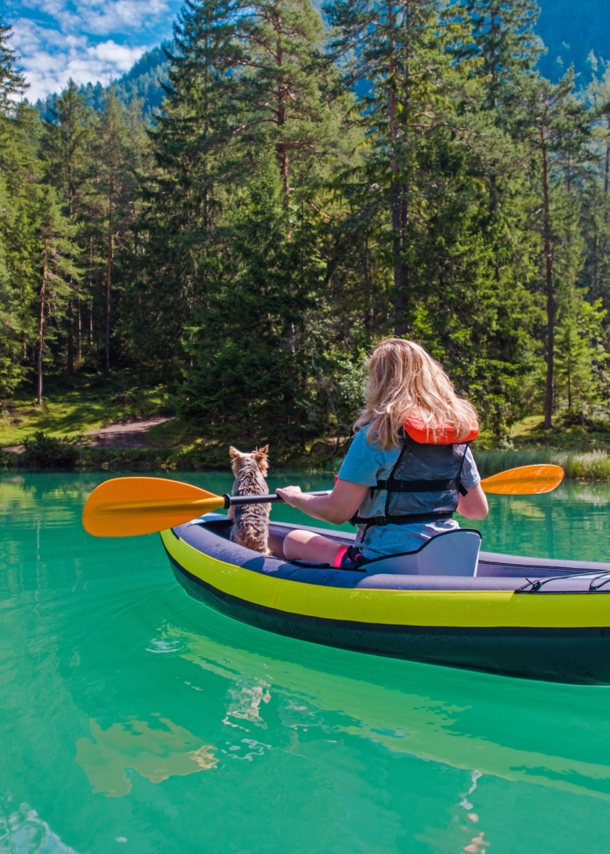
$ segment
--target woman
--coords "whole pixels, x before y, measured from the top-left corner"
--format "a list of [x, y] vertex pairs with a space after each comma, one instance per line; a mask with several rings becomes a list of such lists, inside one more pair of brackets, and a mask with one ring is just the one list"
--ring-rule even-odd
[[333, 492], [327, 496], [304, 495], [298, 485], [276, 490], [286, 503], [317, 519], [339, 525], [355, 517], [359, 530], [355, 547], [309, 532], [295, 529], [285, 537], [283, 548], [285, 558], [328, 563], [337, 568], [350, 569], [369, 559], [415, 550], [432, 537], [460, 527], [452, 517], [455, 511], [469, 519], [485, 519], [488, 509], [486, 497], [480, 485], [480, 477], [468, 444], [478, 433], [476, 412], [469, 402], [457, 396], [451, 382], [439, 364], [419, 344], [401, 339], [387, 339], [379, 344], [368, 362], [369, 378], [365, 393], [366, 404], [355, 425], [356, 435], [342, 465]]

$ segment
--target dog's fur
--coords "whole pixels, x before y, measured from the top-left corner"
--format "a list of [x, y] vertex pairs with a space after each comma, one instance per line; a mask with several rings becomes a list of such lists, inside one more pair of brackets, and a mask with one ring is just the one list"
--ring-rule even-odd
[[[268, 523], [271, 504], [255, 504], [230, 507], [229, 516], [233, 521], [230, 537], [231, 541], [248, 548], [256, 550], [264, 554], [270, 554], [268, 547]], [[261, 448], [257, 448], [251, 453], [243, 453], [233, 447], [229, 449], [232, 471], [236, 478], [233, 487], [233, 495], [268, 495], [268, 488], [265, 480], [268, 470], [268, 445]]]

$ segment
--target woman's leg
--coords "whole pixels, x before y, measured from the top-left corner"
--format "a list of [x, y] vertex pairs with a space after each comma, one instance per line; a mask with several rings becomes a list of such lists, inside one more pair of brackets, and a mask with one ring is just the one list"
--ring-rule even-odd
[[306, 560], [318, 563], [327, 563], [333, 566], [337, 555], [346, 548], [346, 544], [325, 537], [314, 533], [301, 530], [293, 530], [284, 538], [283, 549], [285, 557], [289, 560], [297, 559]]

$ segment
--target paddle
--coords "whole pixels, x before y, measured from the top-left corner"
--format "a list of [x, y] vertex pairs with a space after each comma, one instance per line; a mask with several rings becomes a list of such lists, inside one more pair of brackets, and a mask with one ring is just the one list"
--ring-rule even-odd
[[508, 495], [519, 495], [542, 494], [550, 492], [557, 488], [563, 480], [564, 472], [560, 466], [542, 464], [540, 465], [529, 465], [508, 470], [489, 477], [481, 481], [481, 486], [486, 493]]
[[[113, 537], [130, 536], [157, 532], [179, 525], [220, 508], [250, 504], [280, 502], [281, 498], [276, 494], [257, 496], [219, 496], [194, 486], [177, 481], [151, 477], [123, 477], [104, 482], [91, 493], [84, 507], [82, 521], [87, 533], [102, 537]], [[331, 494], [329, 490], [310, 494], [319, 495]]]
[[[154, 533], [179, 525], [220, 508], [249, 504], [277, 502], [283, 500], [275, 494], [259, 496], [219, 496], [183, 482], [151, 477], [126, 477], [108, 480], [96, 488], [88, 498], [83, 513], [83, 526], [88, 533], [102, 537], [118, 537]], [[543, 465], [532, 465], [506, 471], [483, 480], [481, 484], [485, 492], [509, 495], [541, 494], [555, 489], [563, 480], [563, 471], [559, 466]], [[326, 496], [330, 491], [311, 493]]]

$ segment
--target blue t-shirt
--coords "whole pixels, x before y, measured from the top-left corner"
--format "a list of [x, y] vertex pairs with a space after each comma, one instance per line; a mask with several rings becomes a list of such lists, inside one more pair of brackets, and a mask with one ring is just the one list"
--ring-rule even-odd
[[[417, 549], [426, 541], [438, 534], [459, 528], [457, 521], [451, 519], [445, 521], [369, 527], [361, 551], [366, 558], [375, 558], [390, 554], [409, 552]], [[383, 450], [376, 444], [370, 444], [366, 438], [368, 428], [366, 427], [356, 434], [338, 474], [339, 479], [367, 486], [375, 486], [378, 480], [388, 479], [402, 449], [394, 446], [387, 450]], [[480, 483], [480, 477], [470, 447], [465, 454], [460, 481], [466, 489], [472, 489]], [[372, 498], [368, 494], [360, 507], [359, 514], [364, 517], [383, 516], [385, 512], [385, 499], [383, 493], [375, 492]], [[364, 530], [364, 525], [360, 525], [357, 539], [360, 543]]]

